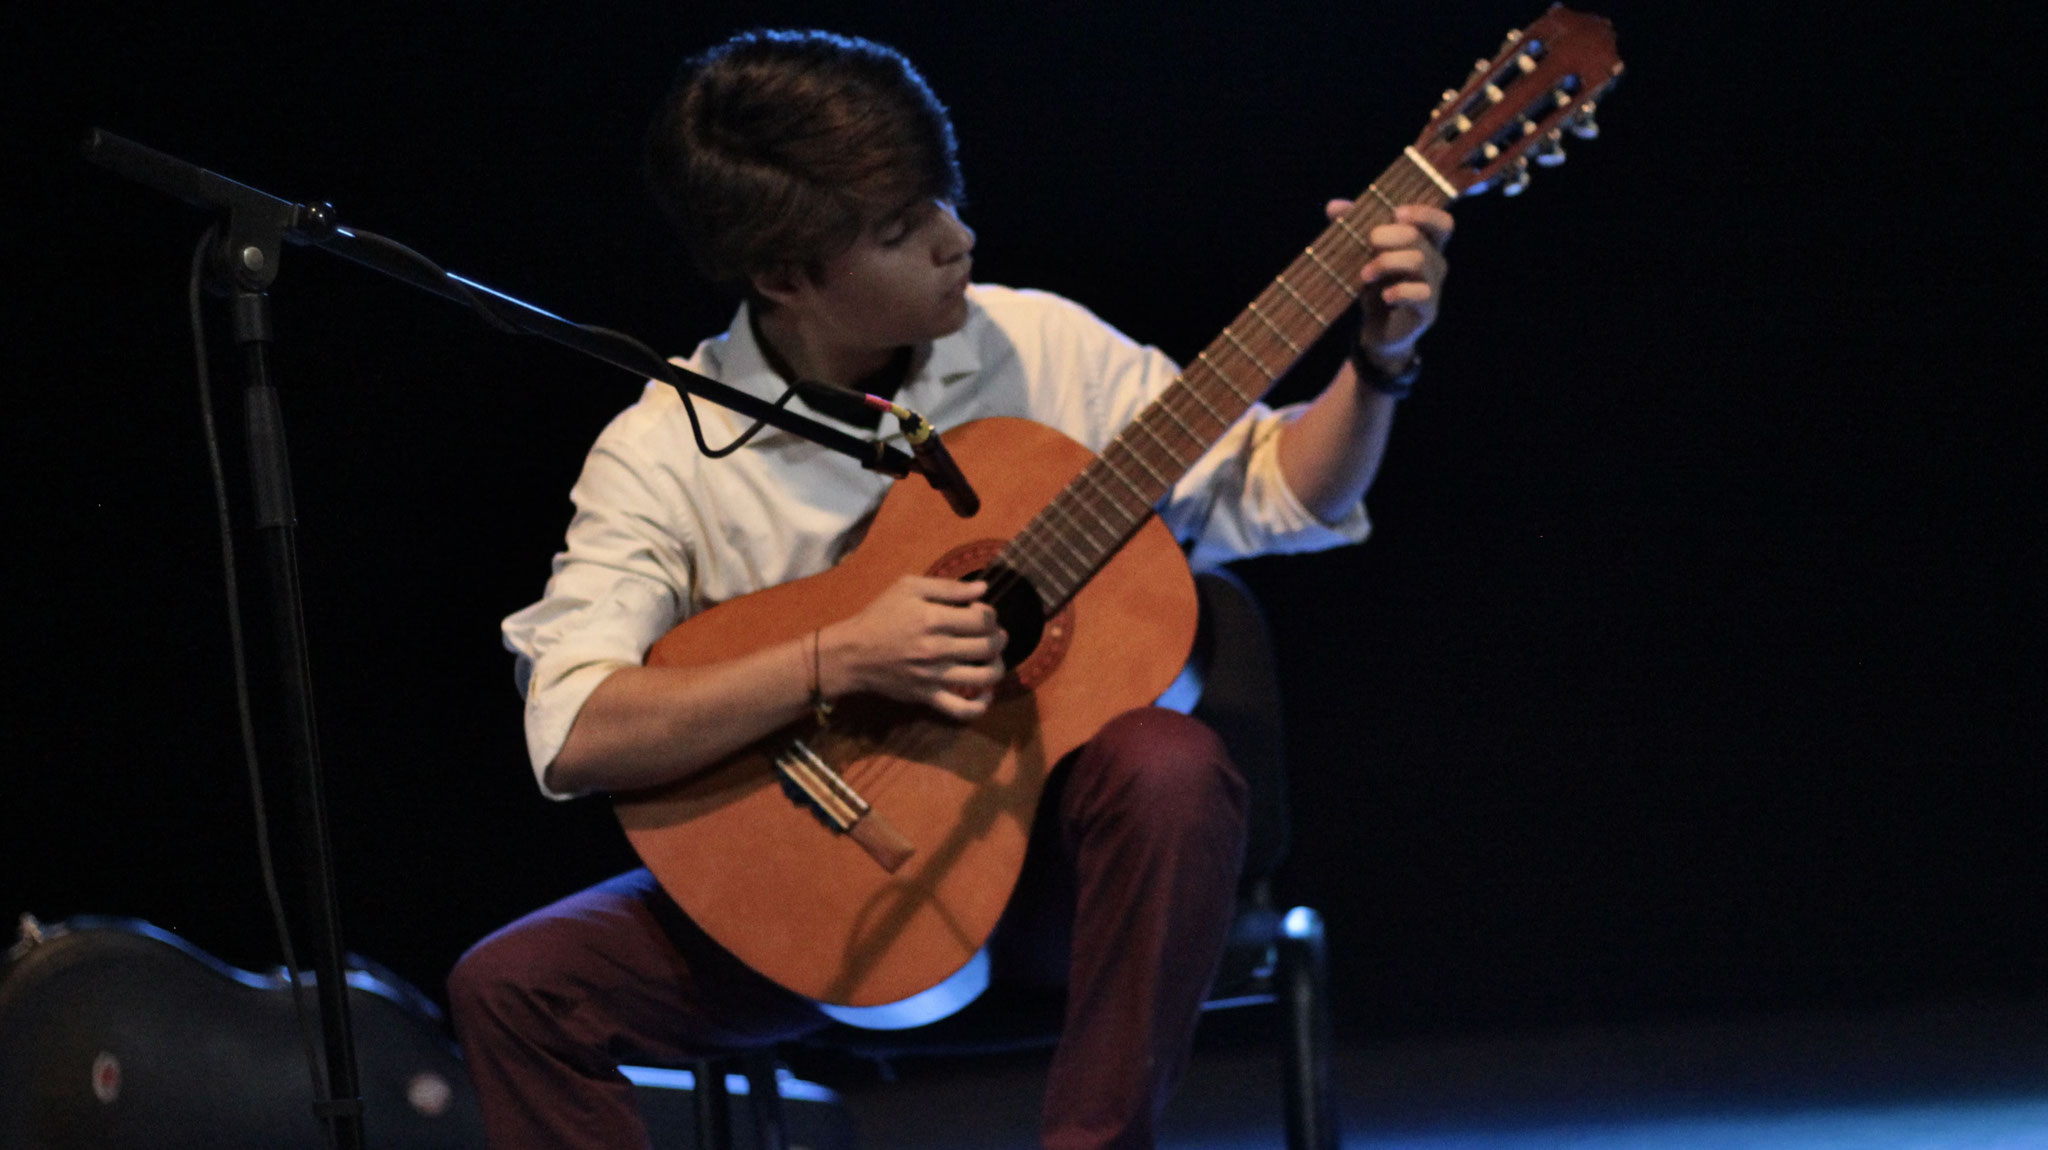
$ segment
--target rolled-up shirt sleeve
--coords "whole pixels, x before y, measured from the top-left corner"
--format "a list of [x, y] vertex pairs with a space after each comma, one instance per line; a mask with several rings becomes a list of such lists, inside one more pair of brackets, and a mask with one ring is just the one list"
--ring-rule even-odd
[[1371, 527], [1361, 500], [1336, 522], [1325, 522], [1307, 509], [1293, 492], [1280, 468], [1278, 446], [1284, 427], [1306, 411], [1305, 404], [1273, 409], [1257, 403], [1177, 482], [1160, 509], [1161, 517], [1189, 550], [1189, 563], [1198, 569], [1253, 555], [1310, 552], [1364, 541]]
[[[1281, 472], [1278, 447], [1283, 429], [1307, 410], [1304, 404], [1275, 409], [1256, 402], [1194, 464], [1172, 488], [1156, 510], [1189, 552], [1190, 563], [1198, 569], [1253, 555], [1316, 551], [1364, 541], [1371, 527], [1361, 501], [1335, 522], [1321, 521], [1300, 502]], [[1109, 435], [1123, 428], [1180, 377], [1176, 364], [1156, 348], [1138, 344], [1077, 306], [1068, 303], [1070, 322], [1061, 329], [1075, 342], [1069, 374], [1094, 380], [1092, 416], [1103, 433], [1090, 447], [1100, 452]]]
[[593, 447], [571, 496], [576, 509], [542, 599], [503, 620], [504, 645], [516, 654], [515, 679], [525, 699], [524, 726], [532, 767], [543, 792], [556, 799], [572, 797], [548, 789], [544, 772], [559, 752], [588, 697], [605, 678], [620, 667], [638, 666], [653, 643], [682, 618], [691, 583], [688, 551], [679, 535], [688, 525], [642, 479], [647, 472], [625, 457], [629, 450], [606, 435]]

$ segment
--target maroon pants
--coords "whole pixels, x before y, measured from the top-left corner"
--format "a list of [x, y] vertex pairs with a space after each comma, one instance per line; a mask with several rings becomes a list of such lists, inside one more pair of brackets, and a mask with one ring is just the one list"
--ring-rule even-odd
[[[994, 979], [1068, 984], [1067, 1014], [1049, 1074], [1042, 1124], [1047, 1150], [1151, 1146], [1155, 1120], [1186, 1060], [1194, 1025], [1232, 918], [1244, 836], [1245, 785], [1208, 727], [1172, 712], [1147, 707], [1121, 715], [1062, 764], [1044, 797], [1017, 892], [989, 944]], [[801, 1036], [828, 1023], [812, 1004], [757, 975], [702, 934], [642, 870], [600, 884], [516, 921], [481, 941], [460, 960], [449, 979], [453, 1012], [494, 1148], [643, 1148], [649, 1143], [620, 1064], [676, 1065]]]

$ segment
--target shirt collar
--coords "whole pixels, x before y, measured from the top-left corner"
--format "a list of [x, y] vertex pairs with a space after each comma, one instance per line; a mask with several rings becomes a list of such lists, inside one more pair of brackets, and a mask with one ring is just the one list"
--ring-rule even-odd
[[[941, 395], [930, 390], [934, 385], [947, 391], [978, 373], [982, 367], [978, 329], [988, 319], [969, 288], [968, 317], [960, 331], [937, 339], [920, 350], [898, 398], [914, 409], [919, 401], [937, 400]], [[770, 365], [755, 335], [749, 304], [743, 301], [720, 343], [717, 377], [723, 382], [772, 404], [788, 386]], [[787, 406], [842, 431], [861, 436], [875, 435], [874, 430], [845, 423], [812, 409], [797, 396]], [[754, 443], [800, 437], [772, 426], [763, 428]], [[882, 439], [900, 438], [900, 433], [888, 430], [892, 421], [884, 420]], [[740, 419], [741, 427], [751, 421]]]

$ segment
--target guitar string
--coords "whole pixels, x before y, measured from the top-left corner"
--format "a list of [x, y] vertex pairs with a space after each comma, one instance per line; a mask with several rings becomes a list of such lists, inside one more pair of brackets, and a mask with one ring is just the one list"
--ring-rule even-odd
[[[1100, 476], [1105, 471], [1135, 495], [1144, 494], [1134, 488], [1124, 468], [1117, 465], [1115, 452], [1119, 447], [1128, 452], [1140, 466], [1153, 473], [1155, 479], [1162, 479], [1161, 489], [1171, 486], [1160, 477], [1133, 435], [1124, 435], [1112, 443], [1101, 458], [1105, 461], [1101, 469], [1087, 468], [1070, 490], [1079, 497], [1078, 501], [1088, 513], [1087, 517], [1101, 523], [1106, 520], [1103, 510], [1105, 505], [1128, 518], [1128, 502], [1111, 494], [1106, 500], [1101, 492]], [[1060, 552], [1064, 550], [1068, 557], [1079, 557], [1072, 542], [1055, 537], [1054, 546], [1047, 547], [1042, 526], [1053, 517], [1047, 514], [1041, 521], [1034, 521], [1020, 537], [1021, 546], [1011, 549], [1025, 557], [1041, 554], [1055, 560], [1061, 558]], [[1199, 374], [1188, 374], [1180, 382], [1185, 384], [1188, 396], [1208, 410], [1217, 423], [1219, 431], [1227, 427], [1228, 421], [1199, 391], [1205, 382]], [[1259, 368], [1264, 375], [1271, 375], [1270, 369], [1260, 360], [1256, 351], [1239, 344], [1246, 358]], [[1066, 499], [1055, 499], [1051, 505], [1059, 510], [1054, 513], [1072, 521], [1079, 518], [1068, 509]], [[1175, 387], [1161, 396], [1162, 402], [1156, 406], [1173, 416], [1171, 402], [1181, 388]], [[1228, 375], [1219, 371], [1219, 381], [1243, 400], [1243, 389], [1234, 384]], [[1145, 434], [1158, 438], [1149, 425], [1141, 422], [1148, 413], [1142, 413], [1137, 423]], [[1226, 329], [1225, 339], [1236, 343], [1235, 333]], [[1191, 462], [1168, 455], [1183, 468]], [[1303, 309], [1314, 319], [1321, 320], [1313, 309]], [[1098, 489], [1092, 499], [1087, 495], [1089, 486]], [[1276, 329], [1275, 334], [1285, 341], [1286, 335]], [[1005, 591], [1015, 580], [1005, 580]], [[1086, 567], [1093, 567], [1094, 563], [1082, 563]], [[1070, 570], [1067, 575], [1070, 580], [1074, 574]], [[1262, 322], [1272, 323], [1269, 317]], [[1190, 440], [1199, 438], [1191, 434]]]
[[[1089, 576], [1109, 550], [1091, 537], [1085, 551], [1071, 536], [1050, 530], [1054, 517], [1081, 524], [1093, 522], [1119, 543], [1126, 532], [1111, 528], [1113, 512], [1121, 521], [1129, 519], [1129, 500], [1103, 492], [1105, 473], [1140, 498], [1144, 493], [1110, 455], [1121, 448], [1156, 479], [1163, 479], [1128, 428], [1006, 546], [999, 557], [1007, 559], [991, 582], [990, 598], [1012, 594], [1028, 573], [1018, 568], [1038, 567], [1037, 575], [1057, 574], [1058, 589], [1049, 597], [1060, 601]], [[1362, 215], [1367, 229], [1376, 224], [1369, 217], [1391, 218], [1393, 213], [1364, 199], [1370, 194], [1384, 206], [1391, 201], [1426, 202], [1434, 188], [1411, 160], [1404, 169], [1398, 162], [1365, 190], [1353, 212], [1333, 222], [1304, 253], [1306, 264], [1325, 275], [1297, 287], [1292, 265], [1245, 311], [1275, 331], [1240, 335], [1234, 322], [1214, 344], [1236, 350], [1269, 386], [1277, 376], [1259, 353], [1301, 350], [1257, 305], [1271, 295], [1273, 303], [1294, 302], [1315, 326], [1326, 327], [1320, 309], [1326, 300], [1340, 311], [1356, 298], [1328, 264], [1331, 257], [1348, 271], [1370, 260], [1370, 245], [1351, 218]], [[1171, 404], [1184, 392], [1227, 429], [1228, 424], [1200, 388], [1220, 382], [1242, 401], [1246, 391], [1227, 368], [1198, 356], [1197, 364], [1211, 368], [1211, 381], [1190, 369], [1138, 418], [1143, 421], [1155, 408], [1187, 428]], [[1192, 463], [1168, 452], [1166, 459], [1183, 469]], [[1165, 447], [1162, 437], [1148, 425], [1139, 429]], [[1349, 250], [1340, 255], [1333, 249], [1339, 240]]]
[[[1327, 322], [1316, 304], [1309, 302], [1293, 284], [1291, 276], [1282, 275], [1263, 297], [1247, 310], [1263, 324], [1273, 328], [1269, 337], [1238, 337], [1235, 327], [1226, 331], [1222, 341], [1225, 346], [1233, 346], [1260, 371], [1257, 378], [1269, 381], [1274, 374], [1260, 355], [1261, 350], [1270, 350], [1274, 339], [1292, 356], [1301, 350], [1300, 344], [1293, 342], [1293, 328], [1283, 329], [1271, 315], [1258, 310], [1259, 302], [1276, 303], [1295, 301], [1303, 314], [1311, 320], [1310, 327], [1317, 330], [1327, 327]], [[1240, 400], [1245, 399], [1245, 389], [1235, 383], [1235, 376], [1226, 368], [1212, 364], [1216, 378], [1207, 381], [1200, 373], [1191, 372], [1183, 378], [1187, 386], [1187, 396], [1206, 408], [1220, 425], [1225, 422], [1201, 390], [1205, 384], [1219, 383], [1233, 391]], [[1129, 449], [1142, 466], [1149, 466], [1149, 455], [1133, 434], [1122, 438], [1121, 445]], [[1153, 426], [1152, 411], [1147, 411], [1135, 422], [1138, 430], [1160, 442], [1160, 447], [1168, 447]], [[1186, 426], [1173, 407], [1173, 400], [1180, 397], [1170, 390], [1154, 408]], [[1331, 235], [1348, 234], [1355, 237], [1356, 233], [1346, 218], [1334, 223]], [[1348, 292], [1328, 301], [1342, 308], [1352, 298]], [[1185, 468], [1190, 462], [1176, 455], [1168, 448], [1168, 457]], [[1354, 256], [1364, 253], [1365, 245], [1354, 242]], [[1352, 258], [1341, 258], [1340, 262], [1346, 264], [1354, 262]], [[1114, 473], [1123, 478], [1119, 469]], [[1190, 440], [1198, 438], [1191, 433]]]
[[[1010, 593], [1029, 578], [1058, 602], [1085, 581], [1130, 530], [1134, 502], [1144, 496], [1111, 454], [1122, 450], [1164, 490], [1171, 486], [1154, 461], [1183, 471], [1211, 445], [1175, 409], [1175, 402], [1191, 399], [1209, 415], [1219, 435], [1231, 423], [1202, 390], [1220, 385], [1247, 407], [1246, 389], [1230, 371], [1209, 357], [1201, 357], [1074, 478], [1001, 552], [1009, 559], [990, 582], [992, 598]], [[1254, 319], [1268, 331], [1239, 336], [1235, 322], [1217, 342], [1238, 352], [1257, 374], [1248, 380], [1261, 391], [1278, 377], [1261, 355], [1283, 353], [1290, 363], [1304, 350], [1296, 340], [1318, 337], [1363, 292], [1341, 288], [1333, 269], [1353, 278], [1372, 256], [1368, 230], [1392, 218], [1395, 203], [1426, 202], [1437, 194], [1434, 185], [1411, 162], [1406, 170], [1394, 165], [1360, 195], [1359, 210], [1340, 217], [1238, 317]], [[910, 725], [891, 730], [868, 757], [848, 768], [847, 780], [872, 800], [888, 791], [915, 754]], [[1179, 427], [1191, 446], [1188, 452], [1176, 451], [1157, 425], [1164, 419]], [[1290, 304], [1301, 320], [1301, 331], [1275, 320], [1273, 308]], [[1105, 473], [1130, 492], [1123, 497], [1105, 485]], [[1054, 520], [1064, 520], [1070, 530], [1056, 532]], [[1150, 451], [1140, 442], [1140, 435], [1152, 440]], [[1323, 275], [1303, 275], [1312, 268]]]
[[[1087, 527], [1091, 523], [1118, 539], [1124, 532], [1110, 528], [1112, 514], [1127, 525], [1132, 502], [1105, 491], [1102, 477], [1105, 472], [1129, 489], [1133, 486], [1126, 471], [1109, 454], [1120, 447], [1156, 479], [1162, 479], [1135, 434], [1127, 429], [1105, 452], [1100, 469], [1092, 462], [1005, 550], [1011, 559], [991, 590], [998, 596], [1012, 592], [1030, 568], [1061, 567], [1052, 599], [1063, 599], [1078, 582], [1075, 566], [1084, 578], [1108, 551]], [[1243, 399], [1244, 392], [1226, 368], [1208, 362], [1213, 380], [1191, 370], [1134, 421], [1137, 430], [1152, 438], [1168, 459], [1182, 469], [1192, 464], [1173, 451], [1153, 425], [1155, 412], [1179, 424], [1200, 450], [1208, 446], [1173, 408], [1182, 392], [1207, 410], [1221, 427], [1228, 425], [1200, 389], [1219, 382]], [[1338, 218], [1312, 246], [1307, 262], [1327, 274], [1332, 259], [1347, 271], [1370, 260], [1370, 245], [1352, 217], [1364, 215], [1367, 229], [1392, 216], [1360, 198], [1364, 211]], [[1356, 293], [1339, 287], [1337, 277], [1313, 278], [1300, 288], [1295, 285], [1299, 268], [1291, 268], [1276, 279], [1260, 300], [1292, 301], [1315, 328], [1327, 328], [1321, 308], [1330, 305], [1338, 314], [1356, 300]], [[1435, 193], [1432, 184], [1411, 162], [1406, 170], [1396, 165], [1366, 189], [1383, 206], [1394, 196], [1403, 202], [1426, 202]], [[1236, 345], [1270, 385], [1272, 373], [1253, 346], [1248, 346], [1228, 329], [1226, 344]], [[1056, 517], [1082, 527], [1083, 541], [1098, 554], [1091, 558], [1070, 533], [1050, 531]], [[1273, 333], [1290, 352], [1300, 350], [1278, 329]], [[1272, 316], [1260, 314], [1260, 322], [1273, 325]], [[1348, 250], [1340, 255], [1332, 249], [1340, 242]]]
[[[1106, 471], [1140, 500], [1144, 494], [1113, 461], [1114, 452], [1129, 454], [1164, 490], [1172, 487], [1146, 457], [1134, 431], [1142, 431], [1181, 472], [1190, 466], [1146, 420], [1159, 411], [1179, 426], [1194, 446], [1196, 458], [1210, 446], [1172, 409], [1171, 402], [1184, 391], [1219, 423], [1218, 436], [1232, 423], [1209, 403], [1198, 389], [1219, 382], [1247, 409], [1279, 376], [1236, 331], [1237, 320], [1210, 346], [1227, 345], [1259, 373], [1250, 379], [1257, 391], [1249, 395], [1230, 372], [1204, 353], [1125, 429], [998, 554], [1013, 556], [990, 580], [992, 598], [1008, 594], [1037, 566], [1039, 581], [1045, 580], [1041, 557], [1064, 568], [1059, 548], [1080, 566], [1079, 578], [1069, 569], [1054, 599], [1062, 603], [1136, 527], [1128, 501], [1106, 491], [1101, 476]], [[1372, 257], [1371, 241], [1354, 226], [1351, 215], [1393, 217], [1391, 197], [1410, 204], [1437, 198], [1438, 188], [1411, 162], [1406, 173], [1393, 166], [1367, 189], [1387, 210], [1371, 208], [1339, 217], [1238, 318], [1253, 317], [1270, 330], [1266, 338], [1250, 332], [1252, 340], [1271, 339], [1285, 349], [1289, 366], [1304, 350], [1258, 305], [1292, 303], [1309, 321], [1303, 339], [1315, 339], [1343, 310], [1355, 304], [1364, 287], [1357, 275]], [[892, 726], [871, 754], [848, 765], [842, 778], [872, 805], [887, 795], [915, 757], [919, 724], [908, 723]], [[1055, 515], [1066, 518], [1099, 554], [1092, 562], [1068, 536], [1053, 532], [1051, 547], [1044, 540]], [[1069, 502], [1077, 502], [1113, 540], [1108, 548], [1097, 542]], [[1294, 285], [1295, 274], [1312, 266], [1331, 281], [1324, 287]], [[1113, 528], [1101, 509], [1104, 503], [1126, 521], [1123, 529]], [[1333, 257], [1354, 286], [1346, 289], [1324, 256]], [[1332, 319], [1324, 319], [1320, 299], [1334, 291]], [[1327, 249], [1341, 242], [1349, 249], [1340, 255]]]
[[[1001, 564], [990, 581], [990, 599], [1013, 593], [1027, 579], [1054, 584], [1050, 598], [1062, 603], [1121, 543], [1134, 526], [1130, 499], [1145, 495], [1111, 459], [1112, 452], [1127, 452], [1164, 490], [1172, 487], [1138, 442], [1138, 431], [1150, 438], [1163, 459], [1182, 473], [1212, 445], [1174, 409], [1175, 400], [1192, 399], [1217, 425], [1216, 436], [1232, 424], [1200, 390], [1219, 384], [1247, 409], [1254, 401], [1238, 381], [1205, 352], [1094, 459], [997, 554]], [[1238, 335], [1236, 320], [1210, 345], [1230, 347], [1259, 374], [1249, 379], [1259, 395], [1279, 377], [1257, 353], [1282, 353], [1290, 364], [1303, 350], [1291, 331], [1268, 313], [1276, 305], [1291, 304], [1307, 321], [1298, 337], [1313, 340], [1363, 293], [1355, 276], [1371, 258], [1370, 228], [1393, 216], [1392, 202], [1426, 202], [1437, 189], [1411, 162], [1407, 171], [1393, 165], [1360, 196], [1359, 208], [1334, 221], [1238, 318], [1254, 318], [1269, 331]], [[917, 724], [896, 724], [868, 751], [846, 767], [842, 777], [871, 804], [885, 796], [915, 757]], [[1191, 458], [1183, 458], [1151, 423], [1161, 416], [1178, 426], [1191, 444]], [[1103, 485], [1105, 471], [1130, 491], [1130, 498], [1120, 497]], [[1342, 269], [1358, 287], [1348, 291], [1330, 271]], [[1079, 532], [1052, 531], [1054, 518], [1064, 519]], [[1121, 530], [1112, 525], [1111, 512], [1127, 525]], [[1311, 266], [1323, 276], [1302, 277]], [[1369, 193], [1385, 208], [1366, 202]], [[1332, 308], [1332, 318], [1325, 320], [1323, 308]]]

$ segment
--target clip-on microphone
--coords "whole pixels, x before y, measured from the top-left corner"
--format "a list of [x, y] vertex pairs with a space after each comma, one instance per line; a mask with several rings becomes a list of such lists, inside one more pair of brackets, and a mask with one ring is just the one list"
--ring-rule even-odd
[[803, 395], [855, 396], [868, 406], [895, 415], [916, 463], [916, 468], [933, 488], [943, 495], [956, 515], [965, 518], [973, 517], [980, 509], [980, 499], [943, 443], [935, 426], [920, 414], [882, 397], [816, 381], [800, 380], [794, 386]]

